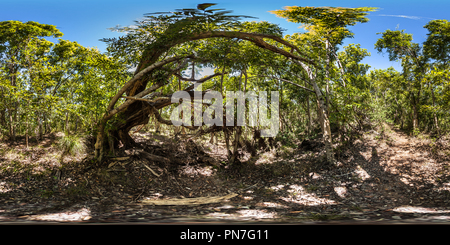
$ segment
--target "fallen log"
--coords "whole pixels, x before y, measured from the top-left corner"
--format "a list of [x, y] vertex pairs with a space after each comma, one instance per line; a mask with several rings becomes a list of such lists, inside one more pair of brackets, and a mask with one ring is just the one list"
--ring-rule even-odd
[[115, 158], [110, 158], [110, 160], [115, 161], [122, 161], [130, 159], [130, 157], [113, 157]]
[[160, 175], [158, 175], [157, 172], [156, 174], [154, 170], [153, 170], [144, 163], [142, 163], [147, 169], [151, 171], [151, 173], [155, 175], [156, 177], [160, 177]]
[[166, 163], [170, 163], [170, 159], [160, 156], [154, 155], [144, 151], [140, 151], [142, 152], [139, 152], [139, 156], [140, 156], [150, 161], [161, 162]]

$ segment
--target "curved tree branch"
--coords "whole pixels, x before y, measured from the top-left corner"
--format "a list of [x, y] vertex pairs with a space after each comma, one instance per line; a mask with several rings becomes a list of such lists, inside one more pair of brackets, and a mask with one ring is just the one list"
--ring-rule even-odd
[[154, 63], [154, 64], [147, 67], [139, 72], [122, 87], [118, 92], [111, 100], [107, 109], [108, 115], [113, 109], [113, 108], [120, 97], [132, 86], [133, 86], [136, 81], [155, 69], [174, 61], [175, 61], [191, 57], [193, 57], [193, 55], [190, 55], [186, 56], [177, 56], [165, 59], [165, 60], [158, 62]]
[[286, 79], [274, 77], [272, 76], [257, 76], [260, 77], [269, 77], [269, 78], [281, 80], [281, 81], [286, 82], [293, 85], [306, 90], [310, 92], [315, 93], [315, 91], [306, 87], [300, 85]]

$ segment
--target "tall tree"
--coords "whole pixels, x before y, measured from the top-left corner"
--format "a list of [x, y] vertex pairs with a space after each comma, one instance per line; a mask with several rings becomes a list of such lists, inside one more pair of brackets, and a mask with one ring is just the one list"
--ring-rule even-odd
[[381, 126], [386, 122], [388, 118], [392, 118], [392, 122], [399, 124], [402, 130], [407, 117], [410, 102], [408, 102], [409, 93], [407, 92], [408, 84], [405, 78], [401, 73], [391, 67], [387, 69], [377, 69], [371, 70], [369, 74], [366, 76], [370, 84], [371, 106], [372, 119]]
[[429, 31], [428, 36], [423, 46], [425, 55], [433, 59], [446, 65], [449, 65], [450, 59], [450, 22], [447, 20], [432, 20], [424, 26]]
[[[185, 68], [187, 60], [203, 60], [197, 53], [195, 44], [203, 40], [215, 38], [222, 38], [230, 40], [246, 40], [259, 47], [306, 64], [315, 64], [312, 60], [305, 58], [298, 48], [276, 35], [261, 33], [253, 33], [245, 32], [245, 28], [236, 20], [241, 16], [227, 15], [230, 11], [223, 11], [200, 9], [182, 9], [170, 14], [148, 15], [146, 19], [139, 22], [138, 28], [134, 29], [127, 28], [121, 29], [128, 32], [127, 36], [117, 39], [107, 40], [113, 48], [117, 48], [119, 52], [130, 51], [134, 51], [131, 56], [137, 58], [131, 60], [139, 60], [134, 77], [125, 84], [111, 100], [103, 117], [98, 124], [98, 130], [95, 155], [101, 161], [104, 154], [104, 146], [107, 122], [117, 114], [116, 120], [112, 122], [113, 128], [109, 133], [118, 145], [119, 140], [127, 147], [133, 145], [134, 141], [128, 134], [129, 130], [135, 126], [148, 123], [148, 114], [152, 114], [161, 119], [157, 110], [171, 104], [170, 99], [159, 99], [150, 103], [134, 103], [145, 95], [150, 100], [161, 94], [154, 92], [158, 89], [163, 87], [172, 80], [168, 78]], [[268, 43], [265, 39], [272, 40], [297, 52], [297, 54]], [[115, 105], [125, 92], [127, 100], [119, 106]], [[187, 88], [187, 92], [193, 88]], [[148, 83], [152, 85], [147, 88]]]
[[431, 66], [431, 70], [428, 82], [432, 97], [432, 103], [434, 123], [438, 134], [440, 133], [438, 118], [438, 111], [435, 93], [438, 87], [442, 87], [445, 83], [449, 83], [448, 72], [450, 64], [450, 22], [447, 20], [432, 20], [424, 26], [429, 31], [428, 36], [423, 45], [424, 55], [436, 61]]
[[419, 114], [420, 100], [422, 89], [423, 79], [426, 72], [428, 58], [422, 54], [422, 48], [419, 44], [412, 42], [412, 35], [404, 32], [404, 30], [397, 30], [395, 31], [387, 30], [382, 33], [382, 37], [378, 39], [375, 45], [375, 49], [381, 53], [385, 50], [388, 52], [390, 61], [395, 61], [402, 60], [403, 74], [410, 83], [408, 89], [413, 115], [413, 130], [418, 130], [419, 126]]
[[59, 37], [63, 35], [54, 25], [41, 24], [36, 22], [30, 21], [25, 23], [18, 21], [5, 21], [0, 23], [0, 53], [0, 59], [2, 63], [2, 69], [7, 79], [1, 81], [4, 83], [0, 85], [4, 93], [6, 102], [6, 107], [2, 114], [8, 114], [9, 122], [9, 135], [10, 139], [15, 140], [15, 130], [17, 122], [17, 116], [20, 104], [20, 95], [17, 90], [18, 82], [18, 77], [22, 69], [29, 70], [29, 75], [28, 79], [33, 79], [32, 75], [33, 64], [37, 57], [43, 54], [48, 47], [52, 46], [52, 43], [44, 39], [46, 37]]
[[341, 44], [343, 40], [348, 37], [352, 37], [353, 33], [349, 31], [348, 26], [352, 26], [358, 23], [363, 23], [368, 21], [367, 14], [377, 9], [371, 7], [355, 8], [329, 7], [309, 7], [289, 6], [282, 10], [276, 10], [271, 12], [292, 22], [297, 23], [302, 23], [304, 28], [309, 31], [308, 35], [314, 37], [323, 43], [318, 45], [323, 48], [325, 55], [321, 57], [326, 61], [324, 67], [316, 67], [325, 73], [325, 101], [320, 88], [315, 81], [317, 76], [317, 70], [315, 75], [312, 70], [308, 71], [310, 80], [316, 94], [320, 121], [323, 132], [323, 140], [326, 147], [327, 157], [327, 162], [334, 162], [334, 155], [332, 151], [332, 143], [329, 112], [330, 94], [330, 78], [331, 58], [333, 54], [336, 59], [336, 45]]

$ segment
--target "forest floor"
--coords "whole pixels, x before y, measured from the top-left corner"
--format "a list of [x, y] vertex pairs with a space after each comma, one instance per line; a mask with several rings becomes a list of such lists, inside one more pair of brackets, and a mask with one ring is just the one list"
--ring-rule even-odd
[[373, 131], [367, 132], [346, 147], [336, 146], [338, 163], [334, 166], [326, 166], [318, 159], [323, 159], [323, 150], [318, 142], [314, 148], [314, 139], [307, 148], [300, 142], [259, 153], [254, 157], [242, 153], [241, 165], [225, 166], [225, 147], [200, 141], [177, 140], [147, 132], [136, 132], [133, 136], [144, 148], [145, 152], [165, 158], [175, 159], [177, 164], [151, 161], [141, 156], [138, 149], [117, 152], [125, 158], [110, 158], [103, 166], [95, 166], [87, 154], [74, 157], [65, 157], [61, 165], [60, 152], [56, 147], [58, 135], [46, 135], [43, 140], [31, 142], [29, 148], [25, 147], [23, 139], [19, 139], [16, 144], [0, 143], [0, 223], [55, 222], [84, 222], [107, 223], [134, 222], [262, 222], [316, 224], [373, 223], [377, 224], [394, 223], [443, 223], [450, 224], [450, 138], [442, 137], [436, 140], [426, 136], [412, 137], [392, 127], [388, 127], [384, 134]]

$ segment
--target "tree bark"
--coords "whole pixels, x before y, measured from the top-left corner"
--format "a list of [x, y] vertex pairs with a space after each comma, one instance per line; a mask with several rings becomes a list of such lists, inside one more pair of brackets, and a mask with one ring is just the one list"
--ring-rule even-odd
[[[132, 141], [128, 134], [129, 130], [133, 127], [141, 124], [148, 123], [148, 116], [152, 109], [151, 107], [142, 102], [136, 103], [135, 100], [128, 100], [119, 106], [115, 107], [116, 102], [120, 99], [125, 92], [127, 96], [132, 96], [139, 98], [165, 85], [168, 77], [173, 74], [168, 73], [167, 77], [158, 79], [152, 76], [156, 70], [166, 64], [193, 56], [177, 57], [166, 58], [162, 61], [156, 62], [162, 55], [174, 46], [190, 41], [210, 38], [221, 37], [230, 39], [235, 38], [252, 42], [254, 45], [295, 60], [303, 62], [315, 66], [315, 62], [307, 58], [301, 57], [270, 44], [266, 42], [263, 38], [269, 38], [290, 48], [303, 56], [303, 53], [295, 46], [279, 37], [271, 35], [261, 34], [226, 31], [206, 31], [206, 32], [185, 36], [180, 35], [172, 38], [156, 41], [143, 52], [142, 58], [136, 70], [134, 77], [123, 86], [111, 100], [106, 112], [98, 124], [97, 139], [95, 146], [95, 157], [101, 162], [104, 151], [104, 138], [106, 123], [117, 114], [118, 119], [113, 123], [115, 130], [111, 133], [115, 136], [118, 136], [117, 140], [122, 141], [127, 148], [133, 144], [127, 144]], [[148, 82], [153, 80], [155, 84], [146, 90]]]
[[413, 131], [416, 130], [420, 129], [419, 128], [418, 113], [417, 102], [414, 96], [412, 96], [412, 105], [413, 115], [412, 119], [413, 123]]
[[231, 157], [230, 162], [232, 164], [236, 162], [239, 145], [239, 143], [241, 136], [241, 127], [236, 127], [235, 134], [235, 136], [233, 148], [233, 152]]
[[429, 85], [431, 89], [432, 98], [433, 106], [433, 112], [434, 122], [437, 134], [440, 135], [440, 131], [439, 126], [438, 119], [435, 109], [436, 106], [435, 99], [434, 89], [432, 85]]
[[227, 159], [230, 159], [231, 157], [230, 145], [229, 140], [230, 140], [229, 137], [230, 139], [229, 131], [225, 128], [224, 130], [225, 140], [227, 151]]
[[398, 101], [397, 97], [394, 97], [398, 108], [397, 111], [399, 111], [400, 116], [399, 114], [400, 125], [401, 123], [400, 129], [403, 130], [403, 123], [404, 125], [403, 116], [403, 109]]
[[[6, 128], [6, 110], [1, 110], [0, 113], [0, 127], [2, 128]], [[1, 130], [0, 133], [3, 133]]]
[[70, 134], [69, 131], [69, 113], [67, 110], [65, 114], [65, 119], [64, 130], [68, 136]]
[[15, 123], [12, 110], [11, 111], [11, 106], [8, 111], [9, 117], [9, 137], [11, 141], [15, 141]]
[[[309, 94], [307, 94], [306, 99], [307, 108], [308, 122], [308, 127], [307, 131], [308, 137], [311, 133], [312, 129], [312, 122], [310, 108]], [[305, 88], [306, 86], [306, 80], [305, 82]]]
[[209, 143], [212, 144], [214, 144], [214, 140], [215, 132], [211, 132], [210, 135], [210, 139]]
[[26, 149], [30, 148], [29, 147], [29, 135], [28, 130], [29, 132], [28, 126], [28, 122], [26, 122], [26, 130], [25, 134], [26, 142]]
[[304, 64], [300, 62], [297, 62], [304, 68], [308, 75], [311, 84], [315, 92], [317, 101], [318, 109], [318, 113], [319, 119], [323, 134], [323, 142], [325, 146], [326, 156], [326, 161], [330, 164], [335, 164], [335, 159], [332, 146], [332, 139], [330, 123], [327, 113], [328, 109], [322, 93], [320, 89], [315, 81], [316, 77], [312, 70]]
[[78, 115], [75, 120], [75, 124], [74, 133], [76, 134], [78, 130], [79, 119]]
[[[182, 79], [178, 78], [178, 90], [181, 91], [182, 89], [181, 84], [181, 80]], [[185, 128], [183, 127], [181, 127], [180, 130], [181, 135], [185, 135], [186, 133]], [[183, 120], [183, 112], [182, 110], [180, 117], [181, 115], [181, 120]], [[182, 103], [182, 100], [179, 102]]]
[[[3, 128], [7, 128], [6, 117], [6, 108], [3, 108], [0, 112], [0, 126]], [[0, 93], [1, 91], [0, 98], [5, 98], [4, 92], [4, 88], [2, 87], [0, 87]], [[2, 102], [6, 104], [6, 101], [4, 101]], [[2, 132], [0, 131], [0, 133], [4, 133]]]
[[330, 82], [329, 74], [330, 62], [330, 52], [331, 52], [330, 48], [330, 44], [328, 40], [328, 38], [325, 43], [326, 43], [326, 67], [325, 71], [326, 89], [326, 100], [327, 116], [329, 116], [329, 112], [328, 109], [330, 104], [330, 100], [329, 98], [330, 94], [329, 90]]

